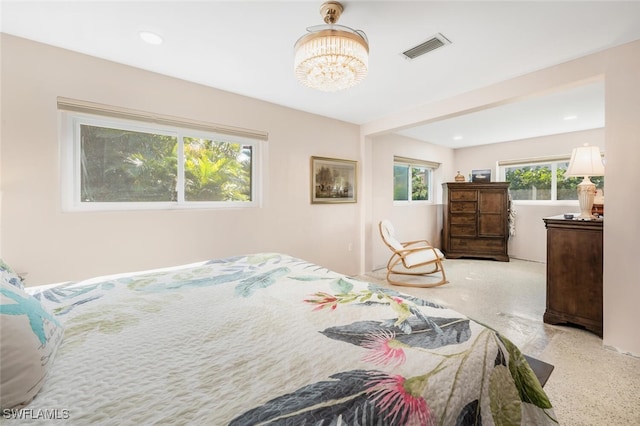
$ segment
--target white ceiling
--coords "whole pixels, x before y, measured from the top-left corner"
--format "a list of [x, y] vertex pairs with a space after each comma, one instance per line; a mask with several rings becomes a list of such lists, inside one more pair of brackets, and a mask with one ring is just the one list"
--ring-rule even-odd
[[552, 94], [538, 96], [505, 105], [489, 108], [421, 126], [399, 131], [396, 133], [426, 141], [437, 141], [438, 144], [456, 148], [502, 142], [604, 127], [604, 83], [601, 81], [583, 85]]
[[[322, 24], [319, 9], [322, 1], [101, 1], [21, 1], [1, 0], [1, 31], [7, 33], [305, 111], [358, 124], [364, 124], [427, 104], [593, 53], [640, 38], [640, 1], [493, 1], [343, 1], [345, 9], [339, 23], [366, 32], [370, 43], [369, 76], [359, 86], [337, 93], [318, 92], [300, 85], [293, 76], [293, 45], [307, 27]], [[421, 140], [452, 147], [461, 147], [604, 126], [603, 84], [593, 84], [566, 92], [535, 98], [468, 115], [399, 132]], [[400, 53], [432, 37], [438, 32], [445, 36], [453, 43], [411, 61], [404, 59]], [[150, 30], [162, 36], [165, 42], [158, 46], [146, 44], [137, 37], [140, 30]], [[575, 120], [562, 120], [566, 115], [577, 115]]]

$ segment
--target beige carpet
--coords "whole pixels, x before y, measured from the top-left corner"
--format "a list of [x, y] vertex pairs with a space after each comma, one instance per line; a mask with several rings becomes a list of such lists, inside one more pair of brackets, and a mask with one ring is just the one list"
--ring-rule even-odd
[[625, 355], [603, 348], [602, 339], [592, 333], [574, 326], [554, 326], [542, 323], [546, 302], [546, 264], [513, 259], [509, 262], [501, 262], [467, 259], [445, 260], [445, 268], [450, 284], [432, 288], [399, 287], [392, 286], [385, 281], [386, 270], [377, 270], [359, 278], [390, 287], [447, 306], [495, 329], [513, 341], [524, 353], [556, 366], [545, 387], [562, 425], [588, 426], [640, 426], [640, 359]]

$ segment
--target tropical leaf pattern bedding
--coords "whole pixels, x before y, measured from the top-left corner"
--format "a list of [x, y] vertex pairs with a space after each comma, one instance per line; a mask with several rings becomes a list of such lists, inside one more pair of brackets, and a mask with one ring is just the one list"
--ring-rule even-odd
[[134, 274], [106, 277], [33, 291], [65, 326], [65, 336], [45, 386], [28, 409], [68, 410], [68, 422], [78, 424], [150, 424], [154, 423], [236, 425], [509, 425], [556, 424], [552, 406], [522, 354], [512, 343], [494, 331], [442, 306], [373, 284], [359, 281], [284, 254], [262, 253]]

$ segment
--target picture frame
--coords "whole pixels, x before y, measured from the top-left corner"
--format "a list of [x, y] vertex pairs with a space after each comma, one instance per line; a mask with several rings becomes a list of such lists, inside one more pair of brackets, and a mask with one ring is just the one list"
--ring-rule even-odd
[[480, 169], [478, 170], [472, 170], [471, 181], [471, 182], [480, 183], [484, 183], [491, 182], [491, 170], [489, 169]]
[[357, 203], [357, 161], [313, 156], [311, 158], [311, 204], [336, 203]]

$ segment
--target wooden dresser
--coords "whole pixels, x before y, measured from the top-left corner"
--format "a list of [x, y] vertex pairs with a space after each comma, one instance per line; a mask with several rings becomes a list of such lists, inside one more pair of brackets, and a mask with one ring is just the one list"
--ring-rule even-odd
[[602, 337], [603, 329], [603, 220], [586, 221], [564, 219], [562, 215], [543, 219], [547, 230], [547, 281], [546, 310], [543, 318], [545, 323], [553, 324], [568, 323], [580, 325]]
[[508, 250], [508, 213], [509, 207], [508, 182], [468, 183], [443, 183], [444, 201], [444, 217], [442, 241], [443, 249], [447, 258], [473, 257], [494, 259], [500, 261], [509, 261]]

